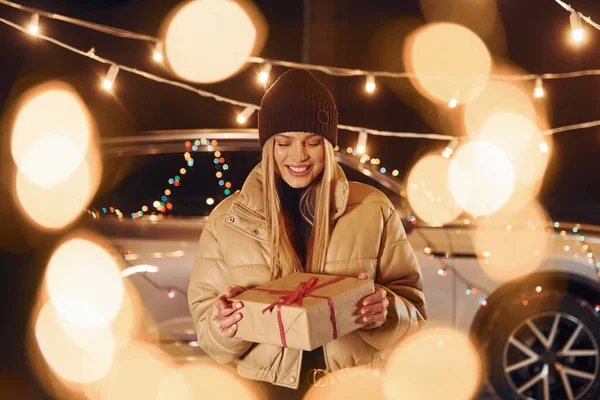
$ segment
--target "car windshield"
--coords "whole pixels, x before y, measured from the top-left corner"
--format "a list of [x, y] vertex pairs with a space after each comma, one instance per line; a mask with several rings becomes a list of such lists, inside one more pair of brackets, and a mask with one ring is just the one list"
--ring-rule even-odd
[[[103, 158], [104, 171], [102, 184], [87, 211], [90, 215], [94, 214], [98, 217], [118, 216], [118, 209], [124, 218], [135, 218], [155, 214], [163, 214], [167, 217], [192, 217], [207, 216], [220, 201], [241, 188], [247, 176], [260, 160], [261, 152], [255, 151], [192, 152], [187, 159], [184, 152], [170, 153], [122, 155], [108, 155]], [[372, 178], [357, 170], [341, 164], [348, 179], [352, 181], [359, 181], [376, 187], [387, 195], [395, 204], [399, 204], [399, 196]], [[158, 210], [165, 206], [164, 213]]]

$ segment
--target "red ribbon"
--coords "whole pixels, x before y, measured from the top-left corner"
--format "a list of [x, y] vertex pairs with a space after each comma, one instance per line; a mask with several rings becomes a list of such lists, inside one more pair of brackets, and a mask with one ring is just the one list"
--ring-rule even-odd
[[320, 296], [312, 294], [314, 291], [341, 281], [347, 277], [339, 276], [319, 285], [318, 286], [319, 278], [315, 277], [311, 277], [308, 281], [299, 283], [297, 290], [273, 290], [258, 288], [251, 289], [256, 290], [276, 295], [281, 295], [279, 299], [262, 310], [263, 315], [266, 311], [271, 311], [277, 306], [277, 316], [282, 346], [287, 347], [286, 337], [281, 315], [281, 305], [290, 305], [295, 303], [302, 306], [303, 298], [308, 297], [318, 298], [327, 300], [330, 311], [330, 320], [333, 330], [333, 339], [337, 339], [338, 336], [334, 305], [331, 297], [325, 296]]

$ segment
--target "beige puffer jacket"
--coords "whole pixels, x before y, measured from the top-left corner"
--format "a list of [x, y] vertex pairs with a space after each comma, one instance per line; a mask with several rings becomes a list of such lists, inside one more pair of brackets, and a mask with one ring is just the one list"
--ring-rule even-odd
[[[385, 350], [389, 350], [408, 333], [416, 331], [426, 320], [426, 315], [421, 272], [413, 250], [407, 239], [402, 223], [391, 202], [383, 193], [368, 185], [348, 181], [338, 165], [335, 180], [335, 225], [331, 237], [325, 269], [326, 274], [357, 277], [360, 272], [367, 272], [376, 285], [386, 289], [390, 303], [386, 322], [376, 329], [360, 329], [324, 345], [325, 360], [330, 371], [362, 365], [373, 366], [383, 362]], [[189, 284], [188, 299], [200, 346], [205, 352], [221, 363], [237, 362], [238, 373], [244, 377], [297, 389], [302, 359], [302, 351], [278, 346], [252, 343], [236, 338], [225, 338], [220, 334], [219, 319], [213, 303], [231, 285], [240, 285], [249, 288], [269, 282], [271, 274], [268, 264], [270, 252], [262, 202], [262, 173], [260, 163], [250, 174], [241, 190], [219, 204], [210, 215], [200, 237], [198, 251]]]

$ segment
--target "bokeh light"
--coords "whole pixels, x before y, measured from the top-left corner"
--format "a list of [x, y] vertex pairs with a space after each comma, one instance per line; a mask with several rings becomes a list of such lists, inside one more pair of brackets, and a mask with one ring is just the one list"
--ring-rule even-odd
[[482, 374], [482, 366], [478, 353], [466, 335], [450, 328], [437, 327], [422, 330], [403, 341], [391, 355], [384, 370], [383, 383], [385, 393], [390, 400], [421, 399], [466, 400], [471, 399], [479, 387]]
[[325, 399], [330, 400], [358, 400], [362, 399], [381, 400], [385, 399], [383, 391], [383, 384], [382, 373], [379, 369], [365, 368], [359, 368], [344, 369], [328, 375], [324, 378], [323, 385], [317, 385], [312, 387], [307, 393], [303, 400], [321, 400]]
[[442, 21], [453, 22], [467, 27], [482, 37], [486, 37], [494, 31], [495, 24], [498, 14], [496, 0], [447, 0], [443, 1], [435, 0], [420, 0], [421, 10], [423, 15], [428, 22], [438, 22]]
[[549, 154], [540, 150], [540, 144], [544, 142], [544, 136], [532, 120], [520, 114], [503, 112], [491, 116], [483, 127], [477, 139], [497, 145], [508, 157], [515, 170], [516, 184], [529, 186], [534, 184], [542, 178], [548, 162]]
[[15, 201], [23, 213], [35, 224], [48, 229], [60, 229], [74, 221], [81, 213], [95, 194], [101, 179], [101, 160], [95, 145], [89, 148], [87, 158], [68, 179], [61, 181], [54, 186], [44, 187], [37, 185], [17, 170], [15, 177], [13, 194], [16, 198]]
[[159, 385], [157, 394], [155, 398], [158, 400], [179, 399], [199, 399], [203, 398], [210, 399], [216, 398], [246, 400], [257, 400], [264, 397], [260, 396], [256, 388], [250, 381], [240, 378], [233, 369], [219, 365], [214, 362], [205, 362], [182, 365], [176, 369], [172, 369], [166, 374], [162, 378]]
[[79, 234], [61, 243], [53, 254], [48, 264], [45, 277], [46, 288], [50, 298], [60, 314], [70, 321], [80, 326], [101, 326], [108, 325], [116, 316], [121, 306], [123, 298], [123, 286], [119, 270], [114, 257], [106, 250], [106, 246], [97, 238], [91, 235]]
[[59, 376], [70, 381], [80, 383], [87, 383], [99, 380], [108, 373], [112, 362], [114, 343], [111, 333], [107, 327], [97, 328], [81, 327], [62, 317], [51, 302], [47, 302], [42, 308], [35, 323], [35, 336], [40, 350], [48, 366]]
[[494, 144], [482, 141], [472, 141], [458, 148], [450, 163], [448, 178], [450, 192], [459, 205], [466, 211], [477, 216], [490, 214], [502, 207], [508, 200], [513, 192], [515, 184], [515, 175], [513, 166], [504, 152]]
[[195, 0], [186, 3], [178, 9], [168, 24], [165, 39], [167, 60], [174, 73], [187, 80], [202, 83], [207, 83], [221, 81], [237, 73], [246, 63], [254, 48], [258, 33], [255, 24], [244, 8], [234, 0]]
[[539, 204], [532, 202], [516, 211], [511, 213], [498, 212], [478, 222], [473, 233], [473, 243], [481, 266], [485, 273], [493, 279], [502, 282], [518, 278], [531, 273], [544, 261], [549, 246], [546, 228], [551, 226], [551, 221]]
[[492, 81], [482, 86], [481, 95], [466, 105], [464, 115], [464, 126], [467, 134], [473, 137], [477, 137], [481, 132], [483, 128], [493, 116], [503, 113], [511, 113], [524, 116], [535, 123], [536, 119], [536, 111], [529, 94], [519, 87], [511, 83], [505, 82]]
[[[404, 61], [408, 72], [418, 74], [418, 77], [411, 78], [411, 82], [422, 95], [433, 101], [448, 104], [454, 97], [458, 104], [463, 104], [478, 96], [488, 79], [492, 66], [491, 57], [487, 48], [481, 39], [470, 30], [460, 25], [452, 23], [432, 23], [418, 29], [408, 37], [404, 51]], [[447, 78], [437, 78], [431, 76], [443, 76]]]
[[137, 343], [133, 343], [119, 349], [114, 353], [112, 366], [104, 378], [92, 385], [86, 386], [85, 391], [87, 398], [94, 400], [156, 399], [161, 380], [175, 367], [168, 355], [151, 344]]
[[450, 191], [448, 184], [448, 173], [450, 164], [450, 160], [438, 155], [428, 155], [419, 160], [409, 174], [407, 184], [407, 196], [411, 206], [420, 219], [428, 223], [436, 225], [441, 225], [452, 221], [461, 214], [463, 210], [454, 199]]
[[20, 105], [12, 130], [11, 150], [13, 158], [21, 173], [38, 186], [45, 187], [56, 185], [74, 174], [83, 161], [89, 145], [92, 132], [92, 126], [89, 115], [83, 101], [71, 87], [63, 83], [55, 82], [50, 82], [34, 88], [25, 93], [19, 101]]

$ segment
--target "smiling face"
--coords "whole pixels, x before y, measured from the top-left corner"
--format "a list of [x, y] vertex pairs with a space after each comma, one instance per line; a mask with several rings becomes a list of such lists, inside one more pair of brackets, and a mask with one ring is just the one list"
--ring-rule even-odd
[[302, 132], [286, 132], [275, 135], [274, 154], [274, 158], [278, 175], [290, 186], [294, 188], [304, 188], [308, 186], [320, 175], [324, 168], [325, 160], [324, 137], [312, 133]]

